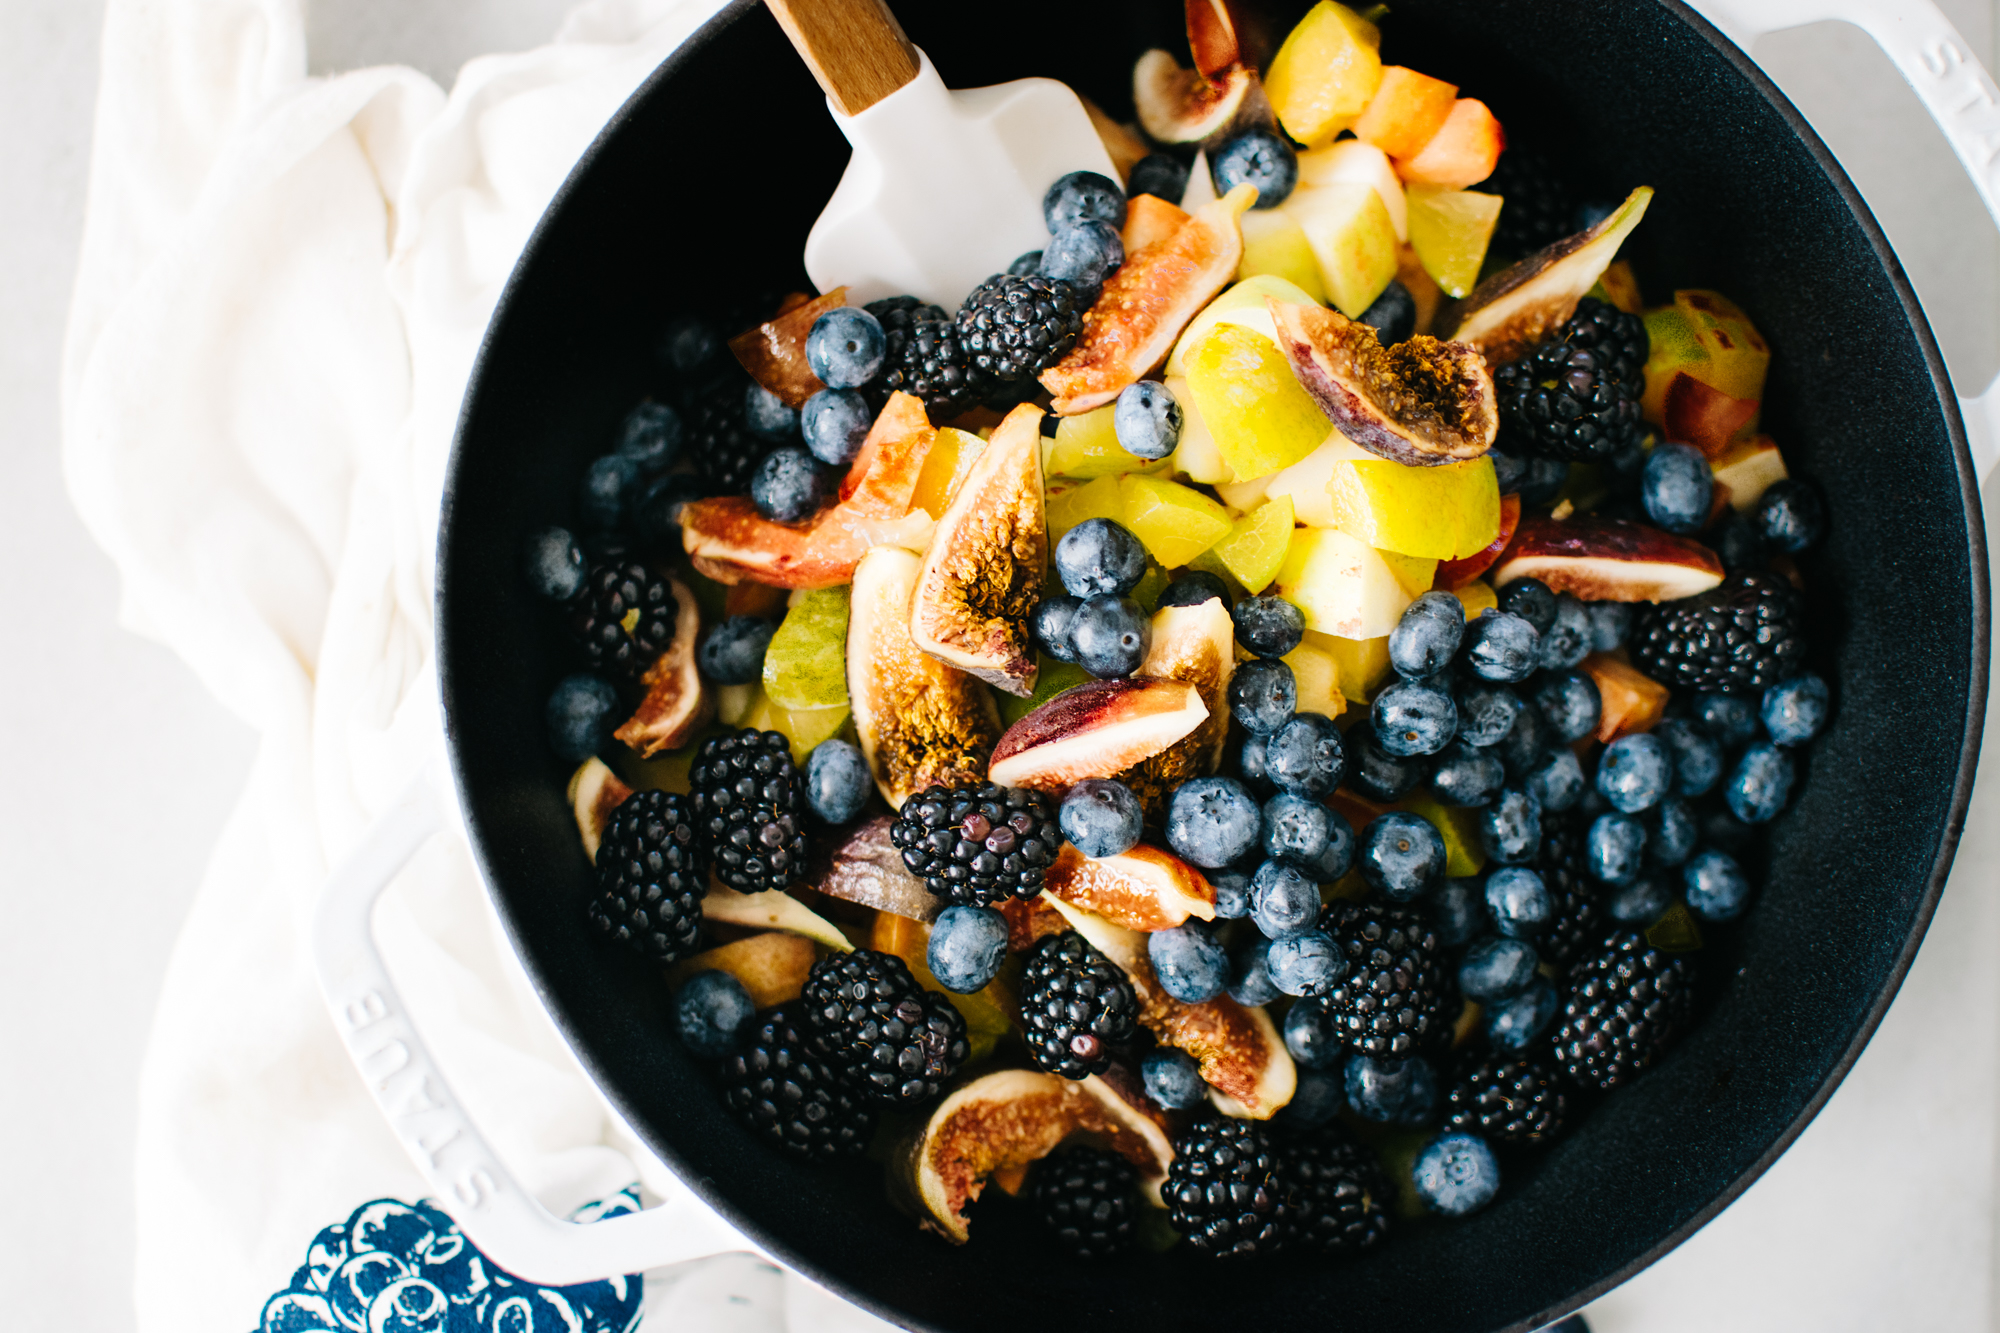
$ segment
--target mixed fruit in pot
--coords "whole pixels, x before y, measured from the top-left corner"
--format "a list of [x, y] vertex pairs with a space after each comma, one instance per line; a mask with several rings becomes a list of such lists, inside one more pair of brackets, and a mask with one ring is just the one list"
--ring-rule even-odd
[[1371, 19], [1322, 0], [1260, 67], [1245, 57], [1222, 6], [1190, 5], [1191, 70], [1155, 50], [1134, 69], [1135, 126], [1096, 116], [1123, 180], [1077, 172], [1048, 189], [1049, 240], [946, 310], [905, 296], [850, 306], [844, 289], [671, 324], [659, 350], [669, 385], [633, 411], [581, 481], [578, 527], [528, 537], [527, 578], [566, 618], [585, 668], [556, 685], [546, 712], [596, 886], [578, 915], [663, 969], [681, 1041], [714, 1066], [720, 1096], [756, 1137], [807, 1162], [877, 1159], [894, 1198], [934, 1233], [962, 1243], [989, 1184], [1043, 1218], [1059, 1245], [1090, 1259], [1182, 1243], [1205, 1255], [1359, 1251], [1416, 1217], [1477, 1211], [1520, 1165], [1657, 1062], [1695, 1017], [1704, 950], [1751, 905], [1759, 831], [1790, 802], [1804, 748], [1828, 721], [1828, 685], [1810, 670], [1797, 555], [1824, 535], [1824, 505], [1757, 427], [1769, 350], [1746, 314], [1714, 291], [1681, 291], [1650, 309], [1617, 249], [1644, 218], [1650, 190], [1593, 207], [1454, 86], [1380, 61]]

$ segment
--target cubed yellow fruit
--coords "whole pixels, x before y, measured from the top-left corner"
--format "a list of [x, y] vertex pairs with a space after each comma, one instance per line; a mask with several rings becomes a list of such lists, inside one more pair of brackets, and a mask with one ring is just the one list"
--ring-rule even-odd
[[1498, 609], [1497, 594], [1489, 584], [1480, 580], [1476, 580], [1459, 588], [1452, 590], [1464, 607], [1465, 617], [1468, 622], [1476, 618], [1486, 609]]
[[1308, 146], [1328, 141], [1358, 118], [1374, 95], [1382, 79], [1379, 29], [1353, 10], [1332, 0], [1320, 0], [1289, 34], [1264, 75], [1264, 86], [1272, 107], [1289, 135]]
[[1340, 638], [1370, 639], [1390, 634], [1413, 599], [1430, 588], [1437, 561], [1377, 550], [1336, 529], [1308, 529], [1296, 531], [1276, 584], [1279, 593], [1304, 611], [1307, 628]]
[[1676, 291], [1674, 303], [1647, 312], [1644, 316], [1650, 347], [1646, 369], [1646, 393], [1641, 403], [1648, 420], [1659, 422], [1663, 416], [1664, 394], [1678, 371], [1728, 397], [1746, 401], [1761, 401], [1770, 357], [1769, 348], [1742, 310], [1716, 292], [1700, 290]]
[[1332, 431], [1331, 422], [1300, 385], [1283, 353], [1271, 339], [1236, 324], [1219, 324], [1188, 352], [1187, 379], [1195, 404], [1214, 439], [1222, 461], [1238, 479], [1257, 478], [1290, 465], [1309, 455]]
[[1294, 510], [1290, 496], [1281, 496], [1264, 503], [1235, 522], [1227, 534], [1213, 547], [1215, 554], [1250, 593], [1260, 593], [1276, 576], [1284, 561], [1294, 530]]
[[1124, 523], [1124, 507], [1117, 477], [1103, 477], [1082, 484], [1063, 487], [1050, 487], [1047, 493], [1045, 511], [1051, 549], [1061, 535], [1090, 518], [1101, 517]]
[[1170, 475], [1183, 475], [1193, 482], [1212, 485], [1234, 482], [1234, 473], [1222, 459], [1213, 437], [1199, 411], [1185, 377], [1170, 376], [1163, 382], [1182, 409], [1182, 426], [1176, 450], [1168, 459]]
[[1473, 191], [1414, 186], [1408, 188], [1409, 240], [1423, 266], [1442, 291], [1455, 298], [1465, 297], [1476, 284], [1504, 202], [1501, 196]]
[[840, 708], [849, 703], [845, 675], [845, 651], [849, 610], [847, 586], [799, 592], [766, 650], [763, 668], [764, 691], [773, 706], [786, 710]]
[[1336, 667], [1338, 686], [1346, 699], [1362, 703], [1370, 701], [1379, 688], [1393, 673], [1388, 654], [1388, 635], [1359, 640], [1336, 637], [1308, 629], [1303, 644], [1326, 651]]
[[934, 442], [926, 456], [912, 495], [912, 507], [925, 509], [934, 517], [941, 517], [960, 484], [971, 469], [985, 443], [978, 435], [952, 427], [938, 429]]
[[1129, 474], [1118, 481], [1124, 512], [1124, 524], [1141, 542], [1160, 565], [1169, 569], [1180, 567], [1209, 548], [1230, 531], [1229, 513], [1215, 500], [1188, 487], [1163, 479]]
[[1282, 659], [1292, 670], [1296, 686], [1298, 712], [1317, 712], [1329, 717], [1337, 716], [1345, 710], [1346, 700], [1340, 686], [1339, 668], [1331, 651], [1316, 644], [1304, 642]]
[[1485, 858], [1478, 834], [1478, 810], [1445, 806], [1427, 792], [1416, 792], [1396, 804], [1398, 808], [1423, 818], [1437, 829], [1444, 843], [1447, 859], [1445, 873], [1449, 878], [1462, 878], [1477, 875], [1483, 869]]
[[1191, 320], [1179, 338], [1165, 366], [1167, 379], [1186, 376], [1187, 354], [1218, 325], [1235, 325], [1255, 331], [1276, 344], [1275, 324], [1267, 303], [1267, 297], [1275, 297], [1286, 304], [1315, 303], [1313, 298], [1299, 286], [1286, 278], [1272, 274], [1259, 274], [1241, 280], [1217, 296]]
[[1285, 494], [1293, 500], [1296, 522], [1313, 527], [1330, 527], [1336, 525], [1326, 484], [1334, 467], [1345, 461], [1368, 461], [1378, 457], [1358, 447], [1336, 430], [1306, 458], [1273, 474], [1246, 482], [1218, 484], [1217, 490], [1226, 505], [1245, 512], [1272, 498]]
[[1274, 209], [1248, 211], [1239, 220], [1243, 246], [1238, 272], [1239, 281], [1261, 276], [1274, 276], [1294, 284], [1315, 303], [1325, 305], [1326, 298], [1315, 255], [1299, 223], [1281, 211]]
[[1340, 184], [1362, 184], [1374, 189], [1388, 211], [1399, 242], [1408, 240], [1408, 203], [1403, 183], [1396, 173], [1388, 154], [1373, 144], [1354, 139], [1344, 139], [1300, 155], [1298, 159], [1298, 187], [1311, 188]]
[[1333, 521], [1328, 524], [1370, 546], [1407, 555], [1449, 560], [1471, 556], [1492, 543], [1499, 534], [1500, 498], [1492, 460], [1482, 457], [1463, 462], [1432, 467], [1417, 467], [1377, 458], [1333, 463], [1325, 485]]
[[1782, 456], [1771, 437], [1759, 435], [1728, 450], [1711, 465], [1716, 479], [1729, 487], [1729, 504], [1739, 513], [1751, 510], [1771, 483], [1788, 478], [1788, 473]]
[[1301, 225], [1318, 263], [1322, 282], [1331, 304], [1350, 318], [1359, 318], [1396, 276], [1399, 245], [1392, 217], [1377, 191], [1369, 185], [1341, 183], [1296, 189], [1280, 208]]
[[1156, 465], [1127, 451], [1118, 443], [1114, 423], [1115, 407], [1115, 403], [1081, 414], [1061, 418], [1046, 463], [1048, 474], [1076, 478], [1095, 478], [1142, 470]]

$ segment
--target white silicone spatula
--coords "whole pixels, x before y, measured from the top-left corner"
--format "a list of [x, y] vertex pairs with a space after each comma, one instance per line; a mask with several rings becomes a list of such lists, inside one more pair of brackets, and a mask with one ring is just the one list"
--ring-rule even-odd
[[1068, 171], [1091, 170], [1117, 181], [1117, 173], [1078, 97], [1063, 83], [1036, 77], [978, 89], [948, 90], [926, 56], [911, 44], [882, 0], [765, 0], [826, 93], [830, 112], [854, 150], [845, 174], [808, 237], [804, 257], [807, 273], [822, 292], [844, 284], [856, 304], [905, 293], [954, 310], [975, 285], [1049, 239], [1041, 209], [1047, 188]]

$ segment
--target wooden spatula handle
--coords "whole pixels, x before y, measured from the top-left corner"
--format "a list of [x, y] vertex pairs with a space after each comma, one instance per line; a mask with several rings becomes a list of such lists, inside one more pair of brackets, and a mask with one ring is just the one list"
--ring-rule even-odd
[[842, 113], [851, 116], [875, 104], [913, 79], [920, 68], [917, 53], [883, 0], [765, 0], [769, 8], [830, 99]]

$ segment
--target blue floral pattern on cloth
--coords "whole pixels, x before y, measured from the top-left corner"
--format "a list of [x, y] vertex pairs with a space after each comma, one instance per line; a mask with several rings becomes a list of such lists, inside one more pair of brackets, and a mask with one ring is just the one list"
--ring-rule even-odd
[[[634, 1275], [563, 1287], [545, 1287], [519, 1279], [494, 1265], [462, 1234], [449, 1216], [427, 1199], [410, 1205], [394, 1199], [379, 1199], [357, 1208], [346, 1221], [321, 1229], [287, 1289], [272, 1296], [264, 1307], [257, 1333], [631, 1333], [639, 1314], [644, 1276]], [[640, 1210], [636, 1186], [573, 1212], [572, 1220], [590, 1222]]]

